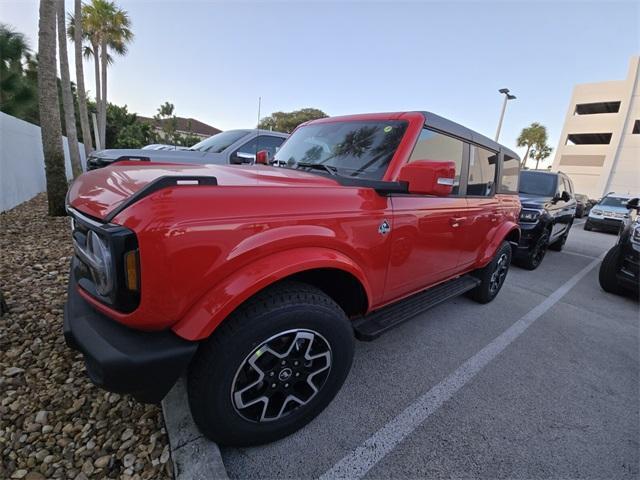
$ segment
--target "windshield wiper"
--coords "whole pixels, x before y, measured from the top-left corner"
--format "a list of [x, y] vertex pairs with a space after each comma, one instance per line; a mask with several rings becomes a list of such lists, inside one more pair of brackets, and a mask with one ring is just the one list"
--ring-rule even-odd
[[301, 167], [306, 167], [308, 168], [324, 170], [332, 175], [337, 175], [337, 168], [335, 167], [324, 164], [316, 163], [303, 162], [299, 162], [296, 164], [296, 168]]

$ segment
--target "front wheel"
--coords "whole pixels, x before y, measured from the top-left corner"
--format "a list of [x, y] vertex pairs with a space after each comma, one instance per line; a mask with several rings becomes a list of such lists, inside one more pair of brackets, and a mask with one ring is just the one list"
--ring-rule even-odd
[[510, 244], [505, 240], [497, 251], [492, 261], [483, 268], [478, 270], [474, 274], [480, 281], [479, 285], [469, 292], [470, 297], [474, 300], [480, 303], [488, 303], [494, 299], [502, 287], [506, 278], [511, 261], [512, 255], [512, 249]]
[[617, 275], [621, 260], [621, 250], [619, 245], [616, 245], [610, 249], [605, 256], [599, 268], [599, 282], [602, 289], [608, 293], [619, 294], [625, 293], [625, 291], [618, 282]]
[[353, 330], [344, 312], [333, 300], [317, 288], [298, 282], [282, 282], [261, 292], [238, 309], [201, 346], [189, 370], [188, 383], [189, 401], [194, 421], [205, 436], [222, 445], [245, 446], [267, 443], [289, 435], [307, 424], [327, 406], [339, 390], [347, 376], [351, 366], [354, 348]]
[[533, 270], [538, 268], [546, 254], [547, 249], [548, 247], [549, 235], [548, 231], [544, 231], [531, 249], [523, 258], [516, 258], [518, 265], [528, 270]]

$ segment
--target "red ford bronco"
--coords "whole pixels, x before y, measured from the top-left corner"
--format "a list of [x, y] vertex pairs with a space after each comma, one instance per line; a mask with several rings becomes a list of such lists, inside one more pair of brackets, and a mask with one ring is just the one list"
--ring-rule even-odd
[[68, 195], [68, 212], [72, 218], [74, 250], [64, 322], [64, 334], [68, 345], [82, 352], [92, 381], [106, 390], [130, 394], [142, 402], [158, 402], [186, 370], [190, 407], [196, 423], [206, 436], [225, 445], [259, 444], [281, 438], [308, 423], [332, 400], [350, 371], [355, 338], [371, 339], [433, 305], [465, 292], [480, 304], [491, 301], [503, 285], [519, 235], [518, 158], [512, 151], [462, 126], [426, 111], [337, 117], [311, 121], [299, 127], [270, 160], [260, 151], [256, 165], [203, 166], [126, 162], [84, 174], [73, 183]]

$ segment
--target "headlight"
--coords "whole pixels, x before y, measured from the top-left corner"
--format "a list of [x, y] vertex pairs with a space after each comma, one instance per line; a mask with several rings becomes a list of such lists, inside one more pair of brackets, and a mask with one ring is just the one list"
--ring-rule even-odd
[[90, 267], [91, 272], [97, 291], [100, 295], [106, 296], [111, 293], [113, 286], [113, 278], [111, 253], [106, 243], [93, 231], [89, 231], [87, 238], [87, 245], [88, 253], [92, 258], [93, 261]]
[[590, 212], [594, 215], [602, 215], [603, 213], [603, 211], [598, 209], [594, 209]]
[[536, 222], [538, 219], [541, 213], [541, 211], [537, 210], [521, 210], [519, 218], [521, 222]]

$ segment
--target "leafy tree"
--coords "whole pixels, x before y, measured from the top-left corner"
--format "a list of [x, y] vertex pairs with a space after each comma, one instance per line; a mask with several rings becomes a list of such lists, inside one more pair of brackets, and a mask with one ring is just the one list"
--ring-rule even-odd
[[82, 170], [76, 125], [76, 121], [74, 103], [71, 86], [67, 48], [67, 42], [65, 20], [65, 4], [64, 0], [56, 0], [56, 9], [59, 59], [60, 63], [61, 81], [61, 96], [63, 104], [63, 109], [65, 121], [65, 127], [68, 143], [70, 161], [74, 178], [81, 174]]
[[55, 0], [41, 0], [39, 10], [38, 51], [38, 86], [41, 129], [45, 168], [49, 216], [65, 216], [65, 199], [67, 188], [67, 183], [64, 157], [61, 139], [61, 127], [59, 103], [56, 81], [56, 9]]
[[551, 147], [545, 144], [541, 145], [536, 144], [531, 147], [530, 155], [536, 162], [536, 169], [540, 168], [539, 167], [539, 163], [549, 157], [553, 150]]
[[530, 126], [523, 129], [520, 134], [517, 140], [517, 146], [522, 147], [526, 147], [526, 151], [520, 167], [524, 168], [531, 149], [534, 145], [546, 145], [547, 139], [547, 134], [546, 127], [537, 122], [533, 122]]
[[271, 115], [260, 120], [258, 127], [262, 129], [272, 130], [285, 133], [290, 133], [299, 125], [307, 121], [327, 117], [328, 115], [319, 109], [311, 108], [305, 108], [290, 112], [273, 112]]
[[166, 102], [157, 109], [158, 113], [153, 117], [157, 122], [163, 132], [162, 140], [168, 144], [176, 145], [177, 141], [177, 118], [174, 113], [175, 109], [174, 104]]
[[23, 34], [15, 31], [7, 25], [0, 23], [0, 111], [30, 121], [38, 118], [37, 79], [36, 63], [33, 59], [27, 42]]
[[[126, 105], [123, 107], [109, 103], [107, 109], [107, 118], [106, 143], [105, 148], [140, 148], [151, 143], [155, 143], [157, 139], [152, 129], [151, 125], [140, 122], [135, 113], [130, 113]], [[93, 102], [89, 102], [88, 106], [90, 110], [96, 106]]]

